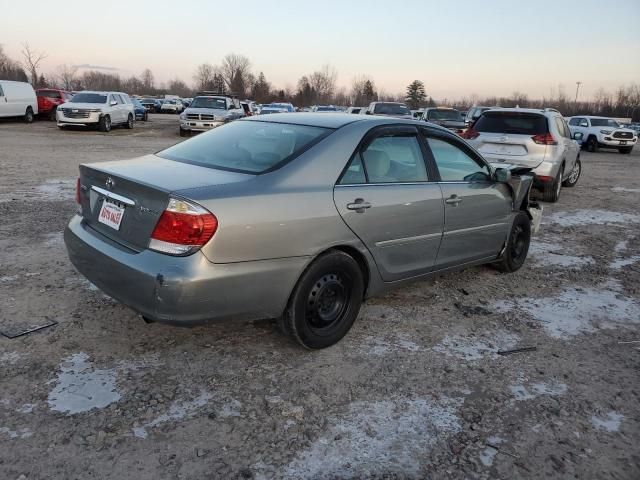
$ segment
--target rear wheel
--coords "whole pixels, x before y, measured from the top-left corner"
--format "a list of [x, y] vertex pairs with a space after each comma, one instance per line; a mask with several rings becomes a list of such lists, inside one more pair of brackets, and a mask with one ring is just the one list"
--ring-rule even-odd
[[56, 110], [55, 108], [51, 110], [50, 111], [48, 115], [48, 119], [51, 121], [56, 121]]
[[595, 136], [590, 136], [587, 141], [586, 146], [588, 151], [591, 152], [597, 152], [599, 147], [597, 139]]
[[633, 147], [622, 147], [620, 148], [619, 149], [619, 153], [624, 154], [630, 154], [632, 150]]
[[502, 259], [496, 266], [501, 272], [509, 273], [514, 272], [521, 268], [527, 256], [530, 243], [531, 231], [531, 225], [530, 220], [525, 212], [519, 212], [513, 222], [508, 241]]
[[562, 184], [565, 187], [570, 188], [574, 187], [577, 183], [581, 174], [581, 162], [579, 156], [575, 162], [574, 166], [568, 177]]
[[359, 312], [363, 297], [364, 289], [363, 275], [357, 262], [349, 255], [343, 252], [335, 251], [321, 256], [312, 263], [302, 275], [293, 291], [286, 310], [280, 321], [282, 330], [307, 349], [319, 349], [328, 347], [336, 343], [345, 336], [352, 326]]
[[109, 115], [105, 115], [100, 118], [99, 123], [99, 130], [102, 132], [110, 132], [111, 130], [111, 122], [110, 117]]
[[129, 129], [133, 129], [134, 125], [134, 119], [132, 114], [129, 114], [127, 121], [125, 125], [125, 128]]
[[29, 124], [33, 122], [34, 118], [34, 113], [32, 108], [28, 106], [25, 112], [25, 115], [23, 116], [24, 122]]
[[549, 202], [553, 203], [558, 201], [562, 184], [562, 178], [564, 170], [564, 166], [562, 166], [555, 179], [551, 182], [543, 186], [543, 192], [542, 190], [543, 197], [543, 201]]

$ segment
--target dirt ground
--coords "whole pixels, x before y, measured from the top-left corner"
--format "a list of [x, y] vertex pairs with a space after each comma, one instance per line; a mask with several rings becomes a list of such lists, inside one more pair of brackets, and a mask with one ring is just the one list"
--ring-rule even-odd
[[[0, 328], [55, 320], [59, 324], [12, 340], [0, 335], [0, 479], [28, 479], [429, 478], [438, 479], [587, 478], [640, 479], [640, 147], [630, 155], [582, 152], [583, 175], [577, 187], [563, 190], [558, 204], [544, 204], [543, 224], [523, 269], [507, 276], [485, 266], [421, 282], [367, 302], [351, 332], [337, 346], [318, 352], [304, 351], [279, 334], [273, 320], [216, 324], [189, 329], [145, 323], [133, 312], [110, 299], [77, 274], [66, 257], [61, 231], [75, 211], [74, 194], [78, 163], [130, 158], [180, 142], [176, 116], [153, 115], [148, 123], [138, 122], [134, 130], [116, 129], [108, 135], [93, 131], [60, 131], [51, 123], [0, 122]], [[503, 356], [497, 351], [535, 345], [535, 350]]]

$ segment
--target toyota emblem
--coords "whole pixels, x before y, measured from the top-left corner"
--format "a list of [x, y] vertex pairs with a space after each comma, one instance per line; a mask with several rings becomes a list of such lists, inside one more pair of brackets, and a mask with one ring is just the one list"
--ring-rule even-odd
[[115, 183], [113, 179], [110, 177], [109, 176], [105, 182], [106, 187], [110, 190], [114, 187]]

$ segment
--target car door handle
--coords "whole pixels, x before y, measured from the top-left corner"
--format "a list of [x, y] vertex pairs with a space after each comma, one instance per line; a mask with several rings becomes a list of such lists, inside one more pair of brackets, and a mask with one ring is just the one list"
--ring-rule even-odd
[[346, 206], [348, 210], [353, 210], [357, 212], [358, 213], [364, 213], [365, 210], [371, 208], [372, 205], [368, 202], [364, 201], [364, 199], [360, 198], [356, 198], [353, 203], [350, 203]]
[[463, 199], [454, 194], [445, 200], [446, 205], [447, 204], [450, 204], [456, 206], [460, 203], [461, 203]]

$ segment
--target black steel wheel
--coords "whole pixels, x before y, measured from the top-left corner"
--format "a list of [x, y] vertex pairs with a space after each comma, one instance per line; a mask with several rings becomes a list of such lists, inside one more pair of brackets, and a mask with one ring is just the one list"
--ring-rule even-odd
[[525, 261], [529, 250], [531, 234], [531, 222], [528, 216], [525, 212], [519, 212], [513, 222], [505, 250], [499, 263], [496, 265], [499, 270], [506, 273], [514, 272], [521, 268]]

